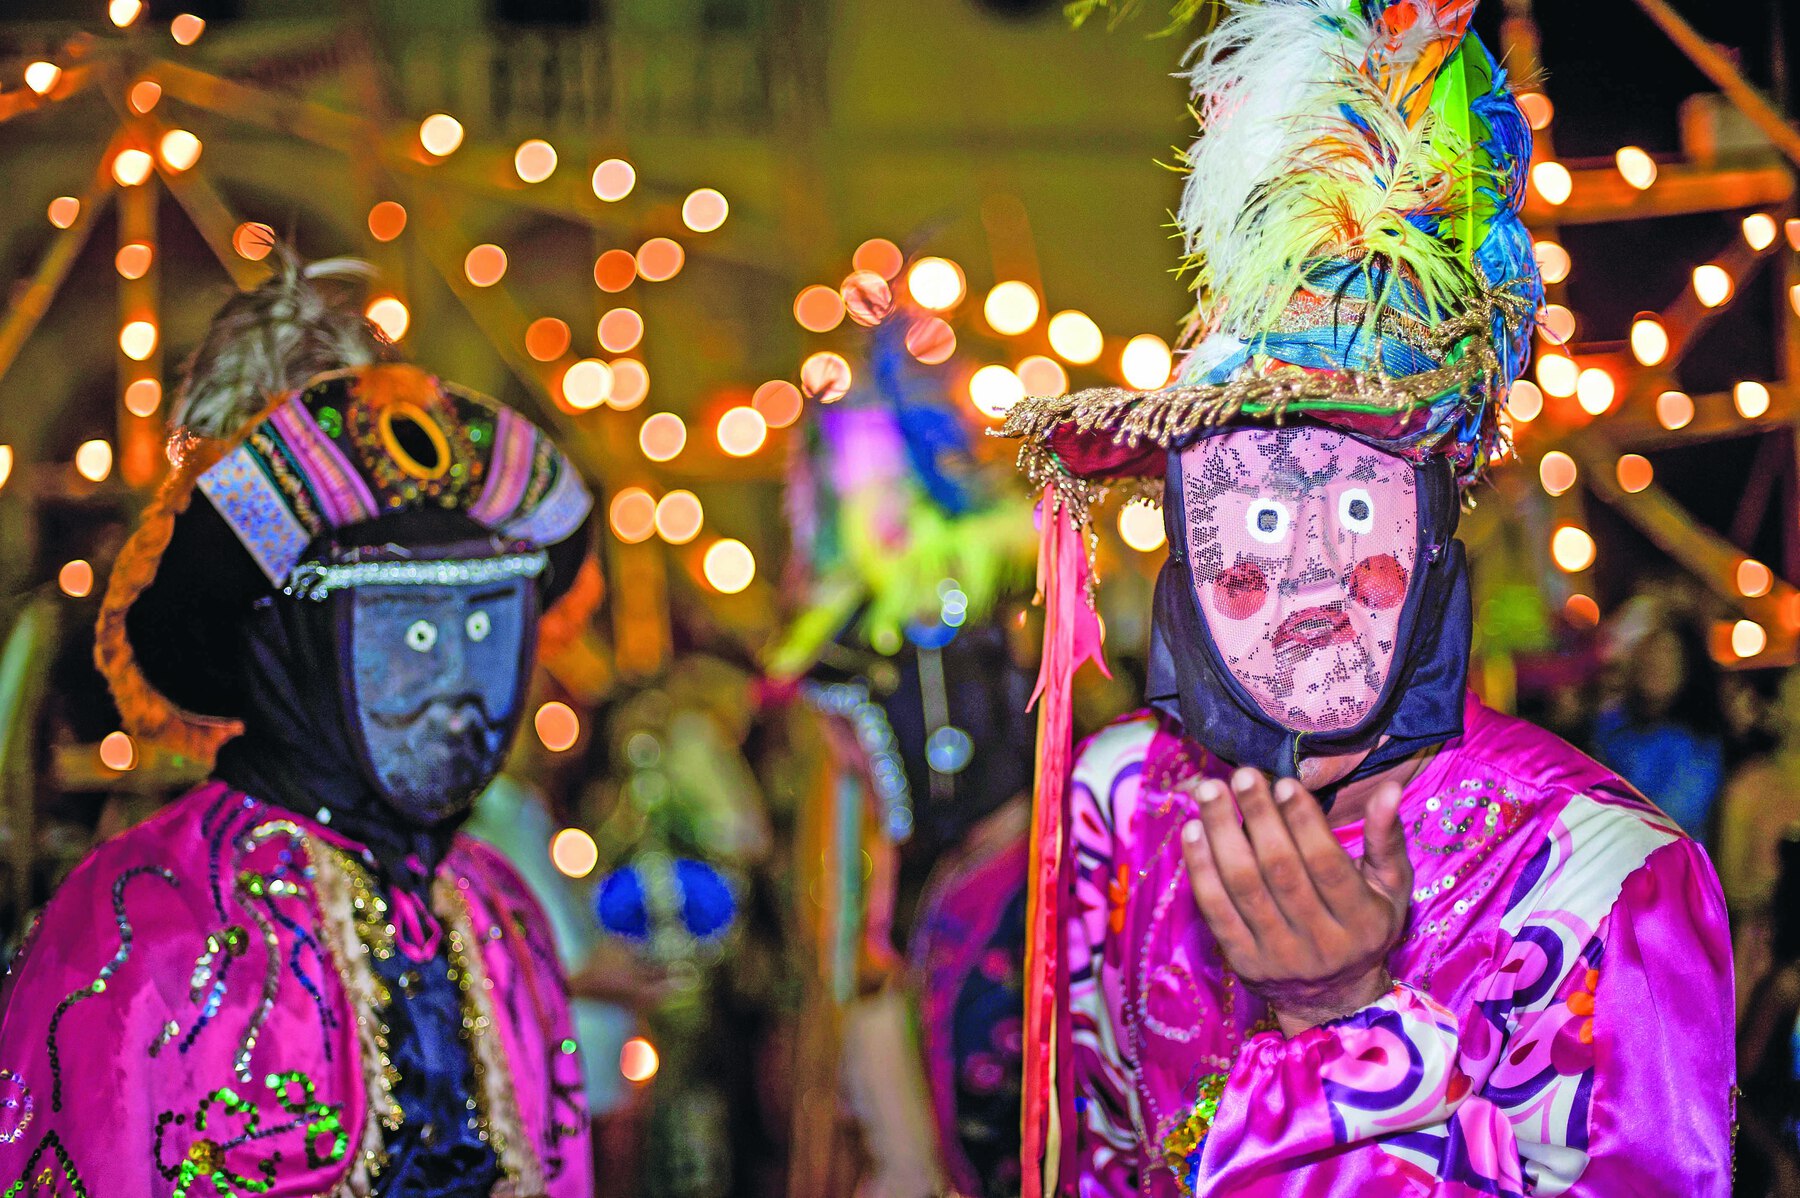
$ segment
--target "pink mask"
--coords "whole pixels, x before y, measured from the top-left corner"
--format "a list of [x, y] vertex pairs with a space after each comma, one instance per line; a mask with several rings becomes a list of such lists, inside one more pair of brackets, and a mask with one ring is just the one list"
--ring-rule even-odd
[[1301, 426], [1284, 428], [1239, 428], [1203, 439], [1181, 453], [1186, 546], [1203, 622], [1225, 667], [1270, 720], [1298, 732], [1328, 733], [1357, 727], [1380, 699], [1394, 664], [1399, 625], [1419, 552], [1418, 486], [1412, 464], [1329, 428]]

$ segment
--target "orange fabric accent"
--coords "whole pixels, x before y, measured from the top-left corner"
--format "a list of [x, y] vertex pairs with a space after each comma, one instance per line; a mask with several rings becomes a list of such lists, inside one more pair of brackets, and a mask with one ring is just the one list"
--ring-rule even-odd
[[357, 399], [368, 404], [372, 411], [379, 412], [397, 404], [410, 404], [428, 412], [441, 407], [437, 381], [433, 376], [413, 365], [401, 363], [381, 363], [347, 372], [354, 380], [353, 392]]

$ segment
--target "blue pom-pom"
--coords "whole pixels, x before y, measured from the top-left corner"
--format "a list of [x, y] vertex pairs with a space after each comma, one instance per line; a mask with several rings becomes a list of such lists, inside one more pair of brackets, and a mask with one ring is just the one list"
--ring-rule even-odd
[[638, 942], [648, 941], [649, 935], [649, 919], [643, 884], [635, 866], [628, 865], [609, 874], [602, 882], [595, 896], [594, 907], [599, 924], [609, 932], [622, 938]]
[[682, 920], [688, 932], [699, 939], [711, 939], [723, 935], [729, 928], [736, 914], [735, 899], [728, 883], [720, 873], [705, 863], [679, 858], [674, 864], [675, 877], [682, 891]]

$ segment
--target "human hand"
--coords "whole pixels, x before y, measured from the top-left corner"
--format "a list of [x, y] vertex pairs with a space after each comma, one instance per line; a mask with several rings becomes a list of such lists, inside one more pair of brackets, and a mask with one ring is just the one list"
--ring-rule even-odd
[[1232, 775], [1235, 810], [1224, 783], [1208, 778], [1193, 788], [1201, 814], [1182, 828], [1183, 854], [1196, 900], [1228, 963], [1250, 991], [1267, 1001], [1287, 1036], [1361, 1009], [1382, 996], [1392, 984], [1384, 961], [1404, 930], [1410, 903], [1412, 869], [1398, 815], [1401, 787], [1391, 780], [1375, 788], [1365, 814], [1363, 859], [1354, 862], [1338, 841], [1315, 798], [1295, 779], [1281, 779], [1271, 788], [1260, 772], [1245, 768]]

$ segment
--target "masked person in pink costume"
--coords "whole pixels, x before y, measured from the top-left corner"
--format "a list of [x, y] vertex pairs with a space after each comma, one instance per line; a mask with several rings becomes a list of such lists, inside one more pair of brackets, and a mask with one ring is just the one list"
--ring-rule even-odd
[[[1722, 1196], [1730, 1191], [1733, 1070], [1729, 940], [1718, 882], [1700, 849], [1631, 786], [1546, 732], [1490, 709], [1465, 692], [1472, 632], [1466, 563], [1455, 533], [1462, 497], [1503, 445], [1499, 404], [1525, 361], [1541, 288], [1518, 211], [1531, 146], [1526, 125], [1460, 3], [1270, 0], [1229, 6], [1191, 70], [1201, 125], [1180, 217], [1199, 294], [1180, 378], [1153, 393], [1106, 389], [1020, 403], [1005, 425], [1044, 496], [1042, 576], [1048, 612], [1027, 1015], [1026, 1194], [1135, 1195]], [[1116, 722], [1067, 758], [1067, 680], [1099, 638], [1084, 587], [1086, 506], [1101, 485], [1161, 477], [1170, 552], [1156, 592], [1147, 711]]]
[[397, 362], [355, 307], [331, 298], [328, 263], [305, 268], [285, 256], [277, 279], [228, 303], [203, 344], [183, 395], [176, 467], [116, 565], [99, 622], [98, 658], [131, 733], [197, 755], [217, 753], [212, 780], [92, 852], [51, 899], [14, 965], [0, 1022], [0, 1183], [8, 1194], [142, 1198], [334, 1195], [585, 1198], [593, 1192], [586, 1115], [563, 981], [546, 921], [526, 887], [496, 852], [457, 833], [476, 794], [499, 769], [519, 722], [540, 611], [568, 587], [585, 552], [591, 498], [571, 462], [515, 412]]

